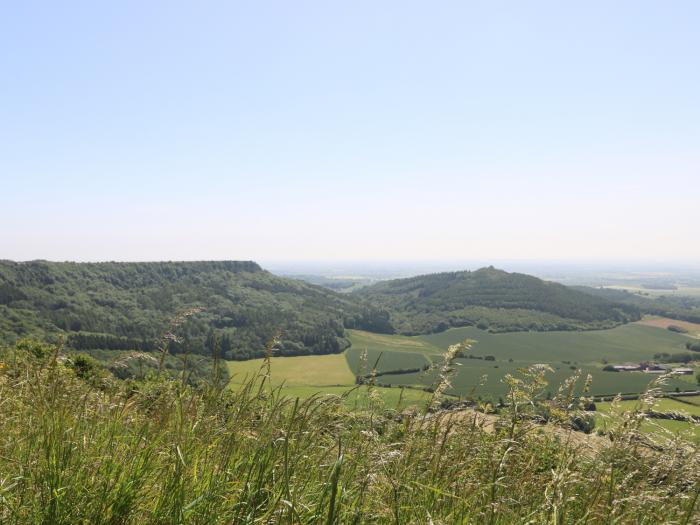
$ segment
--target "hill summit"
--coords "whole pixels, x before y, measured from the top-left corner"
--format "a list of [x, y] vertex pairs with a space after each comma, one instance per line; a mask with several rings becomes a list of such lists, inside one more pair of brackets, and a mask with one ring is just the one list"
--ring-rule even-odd
[[410, 334], [437, 332], [453, 327], [474, 325], [480, 328], [496, 331], [600, 329], [639, 319], [639, 311], [635, 306], [620, 304], [586, 294], [563, 285], [520, 273], [509, 273], [491, 266], [474, 271], [446, 272], [381, 282], [358, 290], [354, 295], [390, 312], [392, 325], [401, 333]]

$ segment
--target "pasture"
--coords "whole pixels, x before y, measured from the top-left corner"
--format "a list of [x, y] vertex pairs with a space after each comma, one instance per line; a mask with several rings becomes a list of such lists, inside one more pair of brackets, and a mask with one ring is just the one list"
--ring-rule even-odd
[[[651, 419], [642, 423], [641, 430], [646, 433], [653, 434], [659, 437], [669, 437], [680, 434], [700, 443], [700, 424], [695, 424], [691, 422], [662, 419]], [[635, 400], [620, 401], [618, 408], [614, 409], [611, 402], [596, 403], [596, 428], [607, 430], [615, 425], [624, 412], [638, 410], [640, 406], [639, 401]], [[677, 412], [684, 415], [700, 416], [700, 397], [680, 397], [683, 402], [673, 398], [664, 398], [658, 399], [652, 409], [658, 412]]]
[[653, 327], [634, 324], [627, 324], [608, 330], [544, 332], [515, 332], [494, 334], [472, 327], [452, 329], [438, 334], [419, 337], [426, 342], [443, 349], [450, 345], [465, 339], [473, 339], [477, 341], [471, 353], [479, 355], [494, 355], [497, 360], [509, 360], [527, 362], [560, 363], [566, 361], [576, 363], [633, 362], [652, 358], [655, 353], [662, 352], [672, 353], [685, 351], [685, 343], [690, 340], [684, 335]]
[[[433, 345], [419, 338], [396, 335], [377, 334], [356, 330], [347, 330], [353, 346], [344, 352], [350, 369], [357, 374], [366, 373], [376, 366], [377, 371], [382, 372], [404, 368], [420, 368], [425, 365], [429, 365], [440, 358], [445, 349]], [[362, 363], [362, 357], [366, 351], [367, 363]], [[366, 372], [362, 367], [370, 367]]]
[[[286, 357], [272, 357], [271, 362], [271, 369], [270, 378], [273, 385], [284, 384], [288, 386], [332, 386], [353, 385], [355, 381], [355, 376], [348, 366], [345, 357], [341, 354], [331, 354], [327, 355]], [[232, 384], [241, 384], [246, 382], [246, 378], [250, 379], [264, 369], [264, 359], [255, 359], [246, 361], [228, 361], [227, 365]]]
[[[344, 354], [333, 354], [331, 355], [284, 357], [273, 357], [270, 362], [270, 385], [286, 396], [307, 399], [313, 397], [331, 395], [342, 397], [346, 406], [350, 408], [366, 408], [371, 401], [367, 386], [355, 386], [355, 375], [351, 370]], [[401, 409], [414, 405], [423, 406], [431, 395], [418, 389], [396, 387], [392, 388], [376, 387], [374, 391], [387, 408]], [[245, 361], [227, 361], [230, 378], [229, 388], [238, 389], [252, 378], [266, 373], [266, 366], [263, 358]]]

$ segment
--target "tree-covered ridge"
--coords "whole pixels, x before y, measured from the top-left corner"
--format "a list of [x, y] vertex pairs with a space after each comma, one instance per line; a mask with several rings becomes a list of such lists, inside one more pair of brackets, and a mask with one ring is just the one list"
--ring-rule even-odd
[[68, 344], [79, 350], [97, 348], [116, 350], [131, 349], [151, 350], [172, 317], [183, 309], [196, 306], [204, 309], [181, 327], [182, 341], [172, 343], [171, 352], [185, 351], [209, 355], [218, 344], [222, 357], [230, 359], [243, 359], [262, 356], [268, 341], [278, 333], [282, 335], [277, 350], [278, 355], [321, 354], [339, 352], [349, 345], [344, 332], [344, 324], [361, 327], [374, 319], [371, 309], [358, 308], [355, 301], [325, 289], [299, 281], [275, 276], [249, 261], [125, 263], [62, 263], [39, 261], [21, 263], [2, 261], [0, 265], [0, 336], [7, 341], [26, 336], [51, 337], [62, 333], [67, 335]]
[[525, 274], [511, 273], [489, 267], [475, 271], [447, 272], [382, 282], [359, 290], [353, 294], [390, 311], [392, 324], [403, 333], [410, 334], [441, 331], [449, 327], [471, 325], [498, 331], [537, 330], [561, 330], [606, 328], [640, 318], [639, 310], [633, 305], [625, 305], [592, 296], [556, 283], [545, 281]]
[[424, 333], [444, 330], [452, 326], [473, 325], [494, 331], [602, 329], [639, 317], [635, 306], [625, 306], [521, 274], [511, 274], [491, 268], [470, 272], [436, 274], [384, 282], [350, 294], [342, 294], [298, 280], [275, 276], [251, 261], [121, 263], [62, 263], [39, 261], [20, 263], [0, 260], [0, 339], [7, 341], [29, 336], [52, 339], [63, 333], [69, 348], [84, 351], [99, 349], [109, 351], [138, 350], [148, 352], [156, 350], [168, 322], [178, 313], [193, 306], [203, 309], [179, 328], [179, 341], [170, 341], [170, 353], [216, 354], [227, 359], [245, 359], [264, 356], [266, 343], [279, 334], [280, 338], [275, 355], [336, 354], [349, 346], [345, 327], [381, 333]]

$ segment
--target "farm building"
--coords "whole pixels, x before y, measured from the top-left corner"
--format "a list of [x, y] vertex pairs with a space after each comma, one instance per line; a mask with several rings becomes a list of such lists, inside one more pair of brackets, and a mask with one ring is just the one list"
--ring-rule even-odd
[[667, 373], [671, 371], [671, 367], [665, 365], [657, 364], [650, 364], [643, 368], [644, 373], [661, 374]]
[[622, 365], [614, 365], [613, 368], [615, 371], [620, 372], [633, 371], [637, 371], [641, 369], [641, 366], [637, 364], [638, 365], [632, 364], [626, 364]]
[[677, 373], [683, 375], [692, 375], [694, 371], [692, 368], [682, 367], [677, 367], [679, 368], [674, 368], [673, 367], [672, 372]]

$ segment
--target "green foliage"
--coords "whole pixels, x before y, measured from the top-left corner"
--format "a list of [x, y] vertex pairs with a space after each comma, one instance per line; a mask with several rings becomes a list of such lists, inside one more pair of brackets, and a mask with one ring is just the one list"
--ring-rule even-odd
[[401, 333], [410, 334], [440, 332], [450, 327], [473, 326], [498, 332], [530, 330], [544, 331], [607, 328], [641, 318], [637, 308], [594, 297], [553, 282], [547, 282], [534, 277], [516, 273], [509, 273], [489, 267], [472, 272], [441, 273], [382, 282], [358, 290], [352, 294], [390, 311], [391, 322]]
[[48, 357], [54, 353], [55, 349], [49, 344], [31, 339], [25, 339], [17, 340], [16, 347], [17, 352], [29, 355], [40, 361], [45, 361]]
[[99, 384], [100, 380], [106, 377], [106, 372], [100, 363], [96, 360], [88, 355], [79, 353], [73, 355], [69, 358], [69, 362], [68, 366], [73, 370], [77, 377], [89, 382], [94, 385]]
[[384, 406], [370, 385], [358, 388], [367, 398], [363, 412], [345, 411], [342, 396], [316, 396], [303, 400], [282, 396], [264, 373], [235, 390], [212, 387], [197, 388], [159, 376], [142, 381], [116, 382], [107, 389], [97, 389], [60, 361], [41, 367], [28, 352], [11, 352], [2, 356], [0, 379], [0, 522], [18, 524], [181, 524], [278, 523], [282, 524], [439, 523], [696, 523], [700, 517], [698, 494], [700, 483], [697, 445], [673, 438], [646, 448], [638, 430], [647, 420], [642, 412], [632, 412], [608, 426], [611, 440], [590, 436], [583, 443], [569, 423], [583, 415], [567, 391], [558, 393], [547, 406], [547, 424], [542, 424], [540, 398], [546, 386], [543, 369], [524, 369], [511, 376], [502, 414], [489, 416], [472, 411], [407, 412], [400, 415]]
[[655, 359], [663, 363], [688, 363], [697, 359], [697, 355], [689, 352], [679, 352], [677, 353], [658, 353], [654, 355]]
[[170, 345], [169, 351], [174, 354], [187, 352], [206, 355], [212, 354], [212, 334], [221, 344], [222, 358], [245, 359], [264, 356], [265, 343], [280, 332], [281, 339], [277, 349], [279, 355], [328, 354], [342, 352], [348, 345], [343, 324], [345, 318], [354, 319], [357, 325], [381, 328], [382, 320], [372, 321], [372, 308], [356, 306], [356, 301], [322, 288], [299, 281], [273, 276], [252, 262], [80, 263], [59, 263], [39, 261], [23, 263], [0, 261], [0, 338], [9, 341], [28, 336], [50, 339], [68, 333], [67, 345], [77, 350], [126, 350], [153, 351], [168, 321], [181, 310], [195, 306], [203, 308], [202, 312], [188, 321], [182, 328], [182, 339]]

